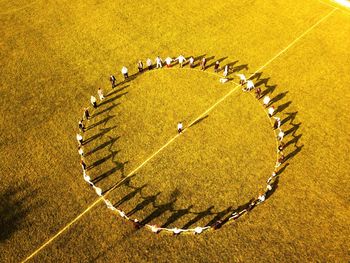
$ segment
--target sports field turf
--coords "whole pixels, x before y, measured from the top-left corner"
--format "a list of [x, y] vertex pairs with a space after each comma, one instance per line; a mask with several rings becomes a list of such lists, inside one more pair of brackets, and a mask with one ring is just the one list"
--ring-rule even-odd
[[[350, 182], [348, 152], [350, 144], [350, 92], [350, 11], [331, 2], [309, 1], [126, 1], [12, 1], [0, 1], [0, 68], [1, 72], [0, 87], [0, 262], [18, 262], [26, 259], [35, 262], [279, 262], [350, 262]], [[75, 136], [78, 131], [77, 124], [91, 96], [101, 86], [107, 95], [104, 103], [95, 111], [84, 136], [88, 141], [84, 147], [90, 175], [104, 192], [120, 182], [119, 186], [108, 194], [112, 203], [145, 222], [161, 226], [189, 228], [208, 225], [228, 215], [263, 191], [276, 161], [276, 142], [271, 124], [259, 100], [236, 85], [239, 80], [235, 73], [254, 74], [254, 83], [271, 97], [281, 119], [287, 146], [285, 152], [287, 159], [282, 166], [277, 185], [266, 201], [238, 219], [224, 224], [220, 229], [196, 235], [186, 233], [175, 236], [162, 232], [157, 235], [144, 228], [136, 230], [132, 225], [107, 209], [103, 202], [95, 202], [98, 196], [83, 180]], [[108, 79], [110, 74], [116, 74], [119, 83], [122, 79], [120, 69], [125, 64], [134, 75], [138, 59], [181, 55], [198, 57], [207, 56], [209, 68], [205, 71], [174, 66], [143, 73], [111, 90]], [[214, 73], [212, 63], [220, 58], [221, 66], [232, 64], [231, 81], [222, 85]], [[187, 130], [177, 137], [176, 123], [182, 120]]]

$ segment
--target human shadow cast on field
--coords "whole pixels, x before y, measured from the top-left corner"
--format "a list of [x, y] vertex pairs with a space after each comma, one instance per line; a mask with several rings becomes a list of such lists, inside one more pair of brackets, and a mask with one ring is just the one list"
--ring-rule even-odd
[[109, 121], [115, 117], [117, 115], [110, 115], [112, 116], [107, 116], [107, 117], [91, 125], [87, 126], [85, 130], [87, 131], [92, 129], [102, 124], [105, 126], [107, 123]]
[[208, 115], [205, 116], [200, 118], [190, 125], [189, 127], [192, 127], [198, 124], [210, 116]]
[[143, 225], [147, 224], [150, 222], [156, 218], [157, 218], [163, 214], [170, 211], [173, 211], [175, 203], [177, 200], [180, 193], [176, 188], [171, 194], [170, 199], [171, 200], [163, 204], [154, 204], [154, 206], [155, 210], [154, 210], [140, 222], [142, 226]]
[[112, 126], [114, 127], [102, 128], [101, 128], [99, 133], [94, 135], [93, 135], [87, 139], [84, 140], [82, 144], [85, 145], [99, 138], [100, 138], [110, 131], [117, 127], [118, 126]]
[[114, 138], [107, 136], [111, 139], [99, 145], [93, 149], [87, 152], [84, 156], [86, 156], [86, 157], [98, 151], [103, 149], [108, 146], [115, 143], [120, 137], [121, 136], [119, 136], [115, 138]]
[[140, 187], [136, 187], [138, 188], [134, 189], [123, 197], [117, 202], [114, 205], [114, 207], [118, 207], [124, 203], [135, 197], [136, 195], [141, 193], [142, 189], [146, 187], [148, 185], [146, 184], [145, 184]]
[[223, 57], [219, 59], [218, 59], [207, 65], [207, 68], [213, 67], [216, 63], [218, 61], [220, 63], [229, 57], [226, 57], [228, 56], [224, 57]]
[[33, 210], [38, 207], [41, 207], [45, 203], [42, 201], [40, 201], [33, 203], [34, 198], [38, 195], [38, 190], [32, 190], [31, 186], [27, 184], [23, 184], [19, 185], [13, 185], [5, 187], [0, 194], [0, 243], [6, 242], [14, 233], [22, 229], [29, 213], [34, 211]]
[[128, 91], [127, 91], [123, 93], [118, 93], [118, 94], [112, 97], [109, 97], [109, 99], [106, 99], [102, 101], [99, 105], [99, 107], [103, 106], [116, 100], [117, 99], [118, 99], [126, 95], [127, 93], [128, 95]]
[[113, 104], [108, 107], [100, 111], [94, 112], [91, 117], [91, 118], [95, 118], [100, 115], [106, 112], [109, 112], [110, 111], [119, 105], [121, 104], [119, 103], [111, 103]]
[[107, 98], [119, 93], [124, 90], [125, 90], [130, 87], [130, 85], [126, 85], [117, 89], [114, 89], [105, 96]]

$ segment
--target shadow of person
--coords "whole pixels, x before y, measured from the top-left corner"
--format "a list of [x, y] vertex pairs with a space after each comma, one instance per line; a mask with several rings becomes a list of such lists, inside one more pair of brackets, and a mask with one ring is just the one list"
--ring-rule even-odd
[[106, 112], [109, 112], [110, 111], [119, 105], [121, 104], [119, 103], [112, 103], [112, 105], [100, 111], [94, 112], [91, 117], [91, 118], [95, 118], [100, 115]]
[[156, 203], [153, 203], [153, 207], [156, 209], [139, 223], [142, 225], [144, 225], [150, 222], [156, 218], [157, 218], [166, 212], [171, 211], [175, 210], [174, 209], [175, 202], [177, 201], [179, 194], [180, 196], [180, 191], [176, 188], [175, 190], [171, 192], [170, 197], [170, 201], [166, 203], [157, 205]]
[[290, 106], [292, 102], [290, 101], [287, 102], [283, 104], [279, 105], [275, 111], [275, 114], [283, 112], [284, 110]]
[[285, 156], [285, 161], [292, 159], [296, 155], [301, 151], [304, 146], [305, 145], [300, 145], [302, 146], [295, 146], [295, 149], [291, 152]]
[[128, 88], [129, 86], [130, 88], [130, 85], [126, 85], [117, 89], [113, 89], [113, 91], [107, 94], [105, 97], [110, 97]]
[[114, 127], [102, 128], [100, 130], [101, 132], [92, 136], [89, 138], [83, 141], [82, 145], [85, 145], [91, 142], [92, 141], [97, 139], [101, 137], [110, 131], [117, 127], [118, 126], [112, 126]]
[[232, 212], [232, 206], [229, 207], [220, 212], [216, 213], [216, 214], [213, 218], [213, 219], [209, 221], [206, 225], [207, 226], [211, 226], [218, 221], [223, 219], [228, 214]]
[[244, 69], [247, 70], [249, 69], [248, 64], [241, 64], [243, 65], [239, 65], [231, 68], [233, 69], [230, 70], [230, 73], [235, 73], [240, 71]]
[[120, 136], [113, 138], [109, 136], [107, 136], [111, 139], [105, 142], [93, 149], [84, 154], [86, 157], [110, 145], [110, 144], [114, 144], [120, 137]]
[[262, 78], [264, 79], [259, 79], [254, 85], [256, 86], [254, 87], [258, 87], [262, 85], [263, 85], [267, 87], [267, 84], [270, 78]]
[[285, 97], [288, 93], [288, 91], [280, 93], [271, 99], [270, 102], [272, 104], [277, 102]]
[[135, 213], [142, 210], [143, 209], [147, 206], [155, 203], [157, 198], [161, 193], [162, 192], [158, 192], [157, 194], [149, 196], [143, 197], [143, 201], [138, 204], [131, 210], [127, 213], [127, 216], [131, 216]]
[[109, 99], [106, 99], [102, 101], [99, 105], [100, 106], [98, 107], [103, 106], [116, 100], [124, 96], [129, 93], [127, 90], [126, 92], [119, 94], [118, 94], [113, 97], [109, 97]]
[[269, 94], [273, 93], [277, 86], [278, 85], [270, 85], [265, 87], [267, 88], [261, 93], [261, 97], [263, 97]]
[[25, 227], [25, 223], [29, 214], [30, 213], [34, 213], [35, 208], [45, 205], [45, 202], [41, 199], [38, 201], [36, 197], [38, 196], [38, 189], [33, 189], [28, 183], [20, 184], [15, 183], [9, 186], [2, 188], [0, 196], [0, 238], [0, 243], [6, 242], [14, 233]]
[[292, 133], [295, 134], [295, 133], [300, 127], [301, 123], [295, 124], [291, 123], [289, 124], [293, 126], [289, 129], [285, 131], [285, 136], [286, 136]]
[[107, 116], [107, 117], [93, 124], [86, 127], [86, 131], [90, 130], [102, 124], [103, 124], [104, 127], [107, 123], [109, 121], [115, 117], [117, 115], [110, 115], [112, 116]]
[[187, 229], [192, 225], [201, 220], [207, 216], [212, 214], [211, 210], [215, 207], [214, 206], [210, 206], [209, 208], [201, 212], [196, 213], [196, 216], [188, 222], [181, 228], [183, 229]]
[[162, 226], [164, 228], [168, 227], [170, 225], [185, 215], [189, 213], [191, 208], [194, 206], [192, 205], [191, 205], [187, 207], [188, 208], [173, 211], [173, 212], [169, 218], [167, 220]]
[[189, 127], [192, 127], [201, 122], [210, 116], [208, 115], [205, 116], [200, 118], [190, 125]]
[[295, 119], [298, 112], [297, 110], [296, 112], [284, 113], [288, 116], [281, 121], [281, 126], [287, 122], [290, 121], [291, 124]]
[[141, 193], [142, 189], [146, 187], [148, 185], [146, 184], [142, 185], [144, 186], [138, 187], [126, 195], [113, 205], [115, 206], [113, 207], [117, 207], [116, 208], [126, 202], [130, 200], [135, 197], [138, 193]]

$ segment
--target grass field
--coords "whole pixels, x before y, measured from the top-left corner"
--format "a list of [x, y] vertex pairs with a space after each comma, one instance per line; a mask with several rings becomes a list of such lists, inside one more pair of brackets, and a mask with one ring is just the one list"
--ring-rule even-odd
[[[304, 262], [348, 262], [350, 258], [350, 199], [350, 167], [347, 154], [350, 144], [349, 104], [350, 60], [350, 11], [332, 2], [311, 1], [142, 1], [11, 1], [0, 1], [0, 63], [1, 67], [0, 148], [1, 165], [0, 174], [0, 262], [19, 262], [31, 255], [30, 262], [255, 262], [265, 261]], [[238, 72], [254, 77], [254, 83], [271, 97], [281, 119], [287, 145], [285, 152], [287, 159], [283, 166], [276, 189], [268, 199], [249, 213], [215, 231], [209, 231], [199, 235], [181, 234], [177, 237], [164, 233], [154, 234], [144, 228], [137, 230], [129, 223], [108, 210], [82, 178], [75, 135], [78, 131], [77, 124], [90, 97], [100, 87], [110, 94], [95, 112], [84, 137], [90, 140], [84, 147], [90, 175], [104, 192], [120, 181], [121, 185], [108, 194], [111, 202], [145, 222], [162, 226], [187, 228], [207, 225], [223, 218], [261, 192], [274, 167], [276, 141], [268, 118], [259, 101], [236, 86]], [[231, 62], [233, 80], [221, 85], [211, 66], [204, 72], [194, 69], [173, 67], [146, 72], [112, 90], [108, 79], [110, 74], [116, 74], [119, 83], [122, 79], [120, 68], [125, 65], [135, 74], [138, 59], [180, 55], [210, 58], [209, 65], [222, 58], [221, 66]], [[176, 135], [176, 123], [181, 120], [186, 127], [196, 119], [200, 119], [180, 136]]]

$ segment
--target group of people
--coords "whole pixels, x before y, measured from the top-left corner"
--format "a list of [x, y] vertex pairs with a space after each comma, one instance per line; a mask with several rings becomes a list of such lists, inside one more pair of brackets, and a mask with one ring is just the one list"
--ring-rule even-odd
[[[89, 110], [89, 108], [84, 108], [82, 119], [78, 122], [80, 133], [77, 133], [76, 138], [78, 142], [78, 153], [80, 157], [80, 164], [82, 168], [84, 180], [91, 186], [100, 197], [102, 197], [108, 209], [113, 211], [123, 218], [133, 223], [136, 228], [146, 227], [156, 234], [162, 231], [172, 232], [175, 236], [183, 232], [191, 232], [195, 234], [199, 234], [208, 229], [217, 229], [224, 223], [220, 219], [210, 226], [202, 227], [198, 227], [190, 229], [170, 228], [163, 228], [156, 225], [148, 224], [142, 225], [139, 220], [130, 218], [123, 210], [115, 208], [110, 201], [103, 196], [102, 189], [95, 185], [88, 174], [87, 175], [88, 167], [84, 158], [84, 150], [83, 146], [85, 143], [82, 135], [86, 130], [85, 123], [89, 121], [91, 117]], [[280, 127], [281, 125], [281, 118], [274, 116], [275, 110], [274, 105], [270, 106], [271, 100], [267, 94], [263, 99], [263, 104], [267, 111], [269, 117], [274, 119], [273, 129], [279, 130], [277, 135], [278, 145], [277, 153], [279, 157], [276, 163], [274, 171], [268, 179], [265, 191], [259, 195], [256, 199], [252, 199], [247, 207], [238, 211], [233, 212], [227, 220], [235, 220], [245, 213], [251, 211], [255, 206], [260, 204], [265, 201], [266, 197], [270, 191], [272, 191], [277, 179], [279, 166], [283, 163], [284, 159], [283, 151], [285, 144], [283, 143], [284, 133]], [[261, 99], [261, 88], [255, 88], [253, 81], [249, 79], [247, 80], [244, 74], [236, 74], [240, 79], [240, 85], [245, 86], [241, 89], [244, 91], [251, 91], [255, 89], [256, 98]], [[170, 67], [172, 62], [178, 61], [181, 68], [187, 60], [184, 56], [181, 55], [175, 59], [168, 57], [164, 60], [167, 67]], [[155, 60], [156, 68], [163, 68], [163, 60], [158, 56]], [[96, 97], [91, 96], [90, 101], [94, 109], [98, 107]], [[100, 102], [104, 101], [104, 95], [102, 90], [100, 87], [97, 92]], [[122, 67], [121, 71], [125, 79], [129, 78], [127, 67]], [[206, 70], [206, 58], [202, 58], [200, 64], [201, 70]], [[153, 68], [152, 61], [148, 58], [145, 62], [149, 71]], [[110, 77], [112, 88], [116, 87], [116, 78], [112, 74]], [[137, 66], [139, 73], [144, 70], [142, 61], [138, 61]], [[229, 67], [227, 64], [224, 68], [223, 78], [226, 78], [229, 71]], [[182, 122], [179, 122], [177, 126], [178, 133], [180, 133], [184, 130]], [[192, 57], [188, 58], [190, 68], [193, 68], [195, 59]], [[220, 68], [219, 65], [219, 60], [214, 65], [214, 72], [218, 72]], [[224, 83], [225, 81], [220, 78], [220, 82]]]

